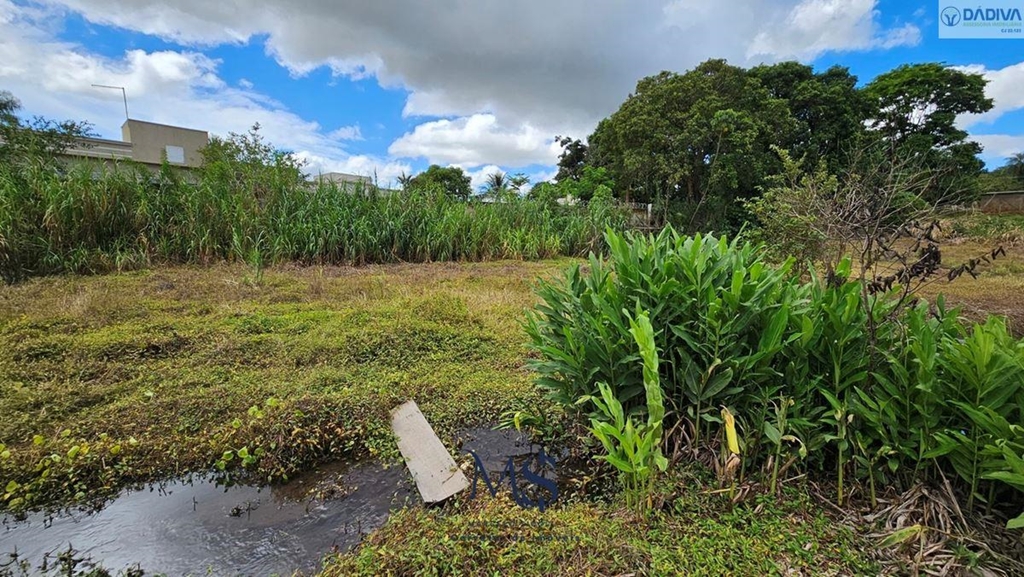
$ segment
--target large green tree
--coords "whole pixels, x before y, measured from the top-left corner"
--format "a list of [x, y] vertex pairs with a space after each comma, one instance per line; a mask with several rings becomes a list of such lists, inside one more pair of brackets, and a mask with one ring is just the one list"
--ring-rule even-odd
[[559, 158], [558, 165], [559, 169], [555, 178], [557, 181], [574, 180], [578, 180], [581, 178], [583, 169], [587, 162], [588, 152], [588, 145], [581, 140], [568, 137], [557, 136], [556, 140], [562, 148], [562, 152]]
[[755, 76], [722, 60], [710, 60], [684, 74], [666, 72], [642, 79], [633, 93], [613, 115], [601, 122], [589, 139], [591, 163], [608, 169], [620, 196], [626, 195], [639, 200], [676, 200], [699, 204], [708, 196], [729, 199], [752, 194], [779, 162], [769, 148], [779, 134], [790, 134], [797, 128], [784, 99], [774, 98]]
[[788, 149], [795, 158], [803, 158], [808, 166], [816, 166], [819, 160], [825, 160], [828, 167], [834, 171], [842, 170], [848, 158], [848, 152], [857, 145], [865, 130], [865, 122], [872, 112], [871, 99], [856, 87], [858, 79], [845, 67], [834, 66], [821, 73], [815, 73], [812, 67], [796, 62], [783, 62], [778, 64], [757, 66], [750, 73], [760, 80], [771, 96], [785, 101], [795, 122], [794, 130], [787, 134], [779, 134], [777, 143], [781, 148]]
[[978, 177], [984, 166], [977, 156], [983, 150], [979, 144], [969, 140], [967, 132], [956, 125], [956, 118], [962, 114], [986, 112], [992, 108], [994, 102], [985, 96], [986, 81], [981, 75], [966, 72], [935, 63], [902, 66], [879, 76], [865, 87], [864, 91], [875, 107], [869, 125], [887, 147], [890, 162], [914, 159], [914, 164], [928, 169], [935, 175], [929, 196], [933, 203], [962, 200], [976, 193]]
[[442, 167], [438, 165], [430, 165], [427, 170], [414, 177], [409, 181], [408, 188], [411, 189], [436, 187], [453, 197], [460, 200], [467, 200], [472, 193], [471, 178], [459, 167], [454, 166], [448, 167]]

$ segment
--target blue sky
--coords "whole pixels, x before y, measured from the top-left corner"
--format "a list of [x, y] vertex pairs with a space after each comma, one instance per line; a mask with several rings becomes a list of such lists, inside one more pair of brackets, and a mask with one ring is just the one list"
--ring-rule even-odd
[[205, 129], [215, 134], [243, 131], [258, 121], [269, 140], [307, 160], [311, 171], [342, 171], [376, 175], [384, 184], [433, 163], [462, 165], [479, 184], [494, 169], [526, 173], [536, 181], [552, 177], [558, 150], [554, 135], [586, 136], [598, 120], [616, 109], [639, 78], [663, 69], [683, 71], [708, 58], [726, 58], [739, 66], [795, 59], [823, 68], [836, 64], [847, 66], [864, 81], [904, 63], [936, 61], [986, 74], [997, 109], [982, 117], [959, 120], [986, 149], [983, 159], [995, 167], [1024, 144], [1024, 40], [939, 40], [936, 1], [856, 0], [643, 0], [637, 2], [438, 0], [427, 3], [404, 0], [347, 1], [325, 0], [179, 0], [172, 5], [161, 0], [0, 0], [0, 88], [13, 91], [29, 114], [90, 120], [100, 135], [118, 139], [123, 110], [118, 91], [91, 88], [94, 83], [126, 86], [132, 117]]

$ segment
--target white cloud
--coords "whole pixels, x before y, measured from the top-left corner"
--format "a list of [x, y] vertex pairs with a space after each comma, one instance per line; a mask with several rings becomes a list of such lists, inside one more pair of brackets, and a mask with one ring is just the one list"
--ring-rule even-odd
[[961, 126], [966, 127], [994, 122], [1005, 114], [1017, 110], [1024, 109], [1024, 61], [996, 70], [990, 70], [982, 65], [974, 65], [957, 68], [968, 72], [981, 74], [989, 81], [986, 87], [986, 95], [994, 100], [994, 108], [987, 113], [976, 115], [963, 115], [958, 119]]
[[467, 169], [464, 167], [460, 166], [471, 179], [471, 186], [474, 192], [478, 194], [485, 185], [490, 175], [500, 172], [506, 172], [496, 165], [487, 165], [474, 170]]
[[972, 139], [981, 144], [984, 148], [983, 157], [990, 168], [1002, 166], [1007, 158], [1013, 155], [1024, 151], [1024, 135], [988, 134], [982, 134], [980, 135], [972, 135]]
[[[710, 57], [723, 57], [743, 66], [788, 58], [811, 58], [825, 52], [890, 48], [920, 42], [920, 29], [909, 23], [888, 29], [877, 11], [878, 0], [638, 0], [634, 2], [593, 2], [589, 0], [519, 0], [515, 2], [444, 0], [423, 3], [409, 0], [268, 0], [255, 7], [245, 0], [175, 0], [40, 0], [54, 9], [71, 9], [90, 21], [153, 35], [192, 47], [259, 40], [268, 54], [297, 76], [325, 66], [336, 75], [357, 79], [373, 77], [385, 88], [402, 88], [410, 93], [402, 113], [407, 117], [449, 117], [424, 122], [392, 144], [389, 154], [476, 167], [493, 163], [510, 167], [553, 163], [558, 154], [550, 139], [558, 133], [582, 137], [620, 104], [641, 77], [664, 70], [685, 70]], [[342, 157], [337, 135], [324, 134], [320, 127], [294, 117], [285, 122], [288, 113], [241, 82], [233, 95], [242, 110], [263, 109], [277, 118], [273, 140], [280, 130], [286, 146], [325, 157]], [[194, 99], [218, 100], [229, 90], [216, 86], [205, 87], [216, 96], [203, 94], [202, 70], [216, 79], [216, 62], [204, 62], [188, 52], [177, 53], [189, 62], [151, 64], [158, 79], [177, 72], [185, 78], [171, 83]], [[298, 123], [302, 139], [287, 130], [289, 123]], [[0, 52], [0, 71], [6, 65]]]
[[385, 87], [403, 87], [411, 93], [404, 111], [407, 116], [469, 117], [481, 113], [493, 113], [505, 125], [543, 127], [543, 132], [584, 134], [623, 100], [640, 77], [664, 70], [685, 70], [710, 57], [724, 57], [744, 65], [794, 56], [809, 57], [831, 50], [857, 50], [915, 44], [921, 32], [910, 24], [886, 31], [876, 10], [878, 0], [641, 0], [634, 2], [593, 2], [589, 0], [520, 0], [515, 2], [443, 0], [416, 2], [408, 0], [268, 0], [255, 9], [243, 0], [176, 0], [44, 0], [74, 10], [93, 22], [118, 26], [176, 41], [200, 45], [239, 42], [264, 34], [266, 51], [297, 75], [325, 65], [336, 74], [360, 78], [373, 76]]
[[535, 185], [545, 182], [552, 182], [557, 174], [558, 170], [551, 170], [549, 171], [543, 171], [531, 173], [527, 175], [530, 179], [528, 184], [522, 189], [522, 193], [529, 193]]
[[553, 182], [558, 173], [558, 170], [551, 170], [549, 171], [543, 171], [531, 174], [530, 176], [531, 180], [531, 183], [535, 185], [544, 182]]
[[527, 124], [514, 128], [508, 128], [501, 125], [493, 114], [476, 114], [471, 116], [450, 120], [437, 120], [418, 125], [413, 131], [402, 136], [390, 146], [389, 153], [397, 157], [426, 158], [430, 163], [443, 164], [456, 164], [468, 167], [477, 167], [491, 162], [504, 166], [519, 167], [534, 164], [554, 164], [559, 154], [560, 148], [554, 140], [554, 134], [547, 134]]
[[186, 6], [178, 3], [120, 1], [62, 0], [58, 1], [44, 0], [53, 5], [66, 7], [87, 15], [92, 22], [146, 33], [178, 42], [203, 45], [244, 42], [263, 28], [264, 22], [275, 18], [276, 9], [270, 7], [266, 10], [255, 8], [245, 0], [193, 1]]
[[763, 56], [782, 58], [812, 59], [828, 51], [866, 50], [875, 48], [888, 49], [900, 46], [913, 46], [921, 42], [921, 30], [912, 23], [888, 30], [882, 29], [878, 22], [877, 0], [803, 0], [774, 24], [764, 28], [754, 39], [747, 51], [748, 57]]
[[360, 125], [353, 125], [351, 126], [347, 126], [341, 127], [332, 131], [328, 134], [329, 138], [337, 140], [347, 140], [358, 141], [363, 140]]
[[[22, 72], [41, 69], [46, 71], [39, 80], [42, 86], [50, 91], [98, 96], [106, 93], [91, 86], [98, 83], [123, 86], [127, 92], [137, 99], [152, 96], [163, 97], [172, 92], [179, 93], [186, 88], [222, 88], [224, 83], [215, 75], [216, 63], [200, 53], [165, 51], [147, 53], [141, 50], [129, 50], [121, 61], [103, 59], [89, 54], [61, 48], [55, 45], [49, 45], [56, 49], [42, 55], [41, 61], [25, 63], [26, 67]], [[27, 47], [31, 50], [37, 49], [39, 45]]]

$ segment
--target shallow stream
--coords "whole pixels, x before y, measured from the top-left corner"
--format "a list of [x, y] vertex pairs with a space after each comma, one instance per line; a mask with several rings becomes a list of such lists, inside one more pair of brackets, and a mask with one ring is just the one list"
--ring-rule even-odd
[[[8, 562], [14, 552], [37, 572], [45, 557], [51, 567], [57, 554], [72, 547], [78, 556], [116, 573], [138, 567], [147, 574], [186, 575], [266, 575], [316, 571], [324, 555], [334, 550], [344, 551], [358, 544], [363, 536], [384, 523], [392, 509], [422, 504], [404, 465], [384, 466], [375, 462], [350, 464], [329, 464], [301, 475], [286, 484], [272, 487], [220, 486], [208, 478], [176, 479], [137, 490], [126, 490], [97, 512], [64, 514], [53, 516], [37, 513], [20, 522], [6, 516], [0, 527], [0, 565]], [[461, 446], [460, 454], [474, 449], [489, 471], [499, 472], [509, 458], [529, 454], [537, 449], [517, 433], [475, 429], [463, 432], [450, 446]]]

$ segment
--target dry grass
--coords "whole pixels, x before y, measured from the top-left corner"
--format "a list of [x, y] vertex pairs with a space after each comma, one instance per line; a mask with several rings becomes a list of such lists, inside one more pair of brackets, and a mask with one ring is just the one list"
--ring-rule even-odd
[[981, 321], [990, 313], [1007, 317], [1010, 330], [1018, 337], [1024, 336], [1024, 245], [1004, 245], [975, 241], [963, 241], [942, 244], [943, 265], [947, 267], [955, 266], [989, 253], [997, 246], [1004, 246], [1006, 254], [990, 264], [980, 265], [978, 279], [965, 275], [951, 282], [943, 279], [930, 283], [921, 291], [921, 295], [932, 301], [939, 294], [945, 295], [947, 303], [962, 307], [964, 314], [972, 320]]

